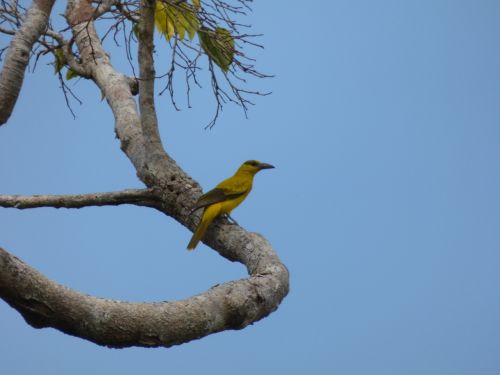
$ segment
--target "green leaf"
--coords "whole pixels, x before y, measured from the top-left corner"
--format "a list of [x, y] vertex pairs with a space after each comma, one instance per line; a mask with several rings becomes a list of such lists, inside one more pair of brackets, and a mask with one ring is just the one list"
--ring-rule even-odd
[[229, 31], [223, 28], [217, 28], [213, 31], [206, 28], [202, 28], [198, 32], [200, 43], [203, 49], [207, 54], [224, 72], [228, 71], [229, 67], [233, 61], [234, 55], [234, 40]]
[[76, 77], [79, 77], [80, 75], [71, 69], [69, 67], [66, 73], [66, 80], [70, 80]]
[[167, 15], [167, 4], [157, 0], [156, 4], [155, 17], [155, 21], [157, 29], [163, 34], [164, 34], [167, 40], [170, 40], [174, 33], [174, 28], [172, 23]]
[[185, 39], [186, 31], [191, 41], [199, 28], [199, 21], [196, 15], [196, 13], [192, 6], [186, 3], [182, 3], [175, 5], [167, 2], [157, 1], [155, 13], [155, 21], [157, 29], [165, 36], [167, 40], [171, 39], [176, 32], [180, 40]]
[[185, 30], [184, 24], [185, 23], [181, 21], [184, 19], [181, 11], [176, 6], [168, 5], [166, 8], [167, 17], [172, 24], [175, 32], [178, 34], [180, 40], [184, 39], [186, 28]]
[[135, 38], [139, 38], [139, 23], [136, 23], [132, 28], [132, 30], [134, 34], [137, 37]]
[[61, 71], [61, 70], [66, 64], [66, 60], [64, 56], [63, 50], [60, 48], [56, 48], [54, 52], [55, 58], [55, 60], [53, 64], [54, 66], [54, 73], [56, 74]]
[[[196, 33], [200, 27], [199, 21], [195, 11], [189, 4], [185, 3], [181, 3], [178, 9], [179, 18], [178, 19], [178, 23], [182, 25], [182, 26], [187, 32], [191, 41], [196, 34]], [[183, 40], [183, 36], [181, 37], [179, 32], [180, 39]]]

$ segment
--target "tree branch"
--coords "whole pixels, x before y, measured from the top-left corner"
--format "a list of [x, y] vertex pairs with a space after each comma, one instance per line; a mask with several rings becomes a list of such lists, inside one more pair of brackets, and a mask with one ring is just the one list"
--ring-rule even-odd
[[115, 130], [120, 141], [122, 150], [128, 155], [132, 153], [135, 157], [131, 160], [137, 171], [147, 169], [144, 145], [144, 138], [142, 132], [140, 119], [138, 115], [135, 101], [132, 95], [129, 80], [113, 68], [96, 32], [92, 18], [93, 10], [88, 1], [82, 0], [69, 0], [65, 15], [72, 29], [75, 42], [80, 54], [80, 63], [89, 69], [92, 78], [104, 95], [115, 117]]
[[[230, 282], [215, 286], [206, 292], [182, 301], [154, 303], [131, 303], [97, 298], [80, 293], [53, 282], [0, 247], [0, 297], [22, 314], [27, 323], [36, 328], [53, 327], [71, 335], [81, 337], [100, 345], [118, 348], [133, 346], [152, 347], [176, 345], [227, 329], [240, 329], [276, 309], [279, 299], [284, 297], [287, 291], [282, 280], [271, 277], [253, 277], [235, 282]], [[276, 258], [274, 267], [280, 267]], [[273, 272], [272, 268], [268, 267], [268, 272]]]
[[94, 19], [110, 11], [113, 6], [117, 2], [114, 0], [100, 0], [96, 9], [95, 10]]
[[152, 207], [158, 206], [158, 200], [151, 189], [131, 189], [117, 192], [111, 192], [71, 195], [36, 195], [32, 196], [10, 195], [0, 195], [0, 207], [23, 209], [44, 207], [65, 208], [79, 208], [91, 206], [99, 206], [129, 204]]
[[12, 112], [18, 97], [23, 82], [25, 70], [28, 64], [31, 50], [33, 46], [47, 26], [48, 20], [55, 0], [34, 0], [29, 9], [20, 28], [16, 33], [11, 42], [0, 77], [0, 126], [7, 122]]
[[89, 73], [87, 69], [78, 62], [73, 54], [71, 49], [72, 41], [66, 41], [61, 34], [54, 31], [49, 28], [45, 33], [45, 34], [56, 40], [59, 44], [64, 55], [67, 65], [76, 73], [80, 76], [84, 78], [91, 78]]
[[160, 154], [164, 153], [158, 128], [158, 124], [155, 107], [154, 98], [155, 71], [153, 58], [154, 42], [153, 38], [155, 22], [154, 16], [155, 6], [155, 0], [141, 0], [141, 17], [139, 25], [139, 38], [138, 57], [140, 74], [139, 95], [139, 104], [142, 128], [147, 147], [149, 152], [155, 152], [155, 148]]

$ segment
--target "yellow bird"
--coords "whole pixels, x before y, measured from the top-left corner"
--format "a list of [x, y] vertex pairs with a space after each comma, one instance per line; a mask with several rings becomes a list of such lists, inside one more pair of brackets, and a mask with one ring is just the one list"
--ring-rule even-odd
[[187, 247], [188, 250], [193, 250], [204, 235], [210, 223], [217, 217], [221, 215], [229, 215], [233, 209], [237, 207], [245, 199], [252, 189], [253, 179], [256, 173], [264, 169], [274, 168], [274, 166], [254, 160], [249, 160], [242, 164], [233, 176], [221, 182], [212, 190], [201, 196], [193, 208], [192, 213], [201, 208], [205, 208], [201, 219]]

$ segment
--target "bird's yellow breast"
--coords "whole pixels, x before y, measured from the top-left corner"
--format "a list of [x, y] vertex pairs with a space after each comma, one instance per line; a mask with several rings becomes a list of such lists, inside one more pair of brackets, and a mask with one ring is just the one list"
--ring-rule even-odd
[[229, 214], [235, 208], [242, 203], [243, 200], [247, 197], [250, 192], [252, 188], [252, 184], [254, 175], [253, 174], [240, 171], [239, 170], [236, 174], [220, 183], [216, 188], [222, 188], [228, 195], [235, 194], [241, 194], [236, 198], [232, 199], [228, 199], [220, 203], [220, 214]]
[[223, 202], [220, 202], [220, 213], [223, 214], [230, 214], [232, 210], [242, 203], [242, 202], [247, 196], [250, 191], [250, 190], [244, 194], [235, 199], [231, 199]]

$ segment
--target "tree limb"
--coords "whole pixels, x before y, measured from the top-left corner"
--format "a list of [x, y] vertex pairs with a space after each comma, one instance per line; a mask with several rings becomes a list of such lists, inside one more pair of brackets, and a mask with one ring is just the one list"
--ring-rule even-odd
[[73, 54], [71, 49], [72, 41], [66, 41], [61, 34], [50, 29], [49, 29], [44, 33], [54, 39], [58, 42], [67, 64], [72, 70], [80, 76], [84, 78], [91, 78], [89, 73], [87, 69], [78, 62]]
[[112, 67], [109, 57], [103, 48], [92, 21], [93, 10], [88, 1], [82, 0], [69, 0], [65, 15], [72, 29], [75, 43], [79, 50], [81, 63], [88, 68], [93, 79], [105, 97], [115, 117], [115, 130], [120, 141], [122, 150], [128, 155], [129, 153], [136, 156], [131, 160], [135, 168], [139, 171], [147, 168], [144, 145], [144, 138], [142, 132], [140, 119], [138, 115], [135, 101], [132, 95], [129, 80]]
[[[27, 323], [36, 328], [53, 327], [65, 333], [86, 339], [100, 345], [118, 348], [133, 346], [152, 347], [176, 345], [227, 329], [240, 329], [274, 310], [287, 291], [284, 287], [286, 280], [268, 276], [264, 277], [257, 276], [235, 282], [230, 282], [215, 286], [206, 292], [182, 301], [153, 303], [131, 303], [97, 298], [80, 293], [53, 282], [0, 247], [0, 296], [11, 306], [21, 313]], [[284, 271], [276, 257], [273, 265], [269, 265], [261, 270], [276, 274], [274, 269]]]
[[113, 6], [118, 1], [112, 0], [99, 0], [98, 5], [95, 9], [94, 18], [95, 19], [99, 17], [105, 13], [109, 12]]
[[158, 205], [158, 200], [151, 189], [132, 189], [116, 192], [111, 192], [71, 195], [35, 195], [31, 196], [11, 195], [0, 195], [0, 207], [23, 209], [44, 207], [65, 208], [79, 208], [91, 206], [99, 206], [129, 204], [144, 206], [153, 207]]
[[47, 26], [48, 20], [55, 0], [34, 0], [29, 9], [20, 28], [16, 33], [11, 42], [0, 77], [0, 126], [7, 122], [12, 112], [18, 97], [23, 82], [25, 70], [28, 64], [31, 50], [33, 46]]
[[164, 154], [159, 132], [154, 100], [155, 74], [153, 55], [154, 43], [153, 39], [155, 22], [154, 16], [155, 6], [155, 0], [141, 0], [141, 16], [139, 26], [139, 35], [138, 40], [139, 44], [138, 51], [138, 57], [140, 74], [139, 95], [139, 103], [141, 122], [145, 142], [145, 146], [149, 152], [154, 152], [156, 148], [160, 154]]

